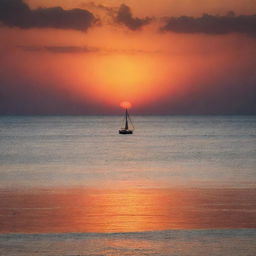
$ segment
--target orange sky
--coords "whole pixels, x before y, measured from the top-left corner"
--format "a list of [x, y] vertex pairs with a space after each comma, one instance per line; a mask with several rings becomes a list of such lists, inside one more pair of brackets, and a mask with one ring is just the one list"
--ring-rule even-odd
[[242, 14], [255, 14], [256, 4], [256, 0], [187, 0], [160, 0], [156, 1], [150, 0], [94, 0], [53, 0], [25, 0], [32, 8], [54, 6], [61, 6], [67, 9], [85, 6], [88, 8], [88, 3], [102, 4], [106, 6], [113, 6], [117, 7], [121, 4], [125, 4], [129, 6], [133, 9], [135, 15], [144, 16], [161, 16], [190, 15], [197, 16], [203, 13], [220, 14], [224, 14], [231, 10], [237, 13]]
[[[159, 30], [164, 24], [163, 16], [169, 17], [181, 15], [199, 17], [204, 13], [226, 15], [228, 11], [233, 11], [238, 15], [251, 15], [256, 13], [256, 0], [239, 0], [235, 1], [227, 0], [196, 0], [192, 1], [186, 0], [179, 1], [171, 0], [148, 1], [144, 0], [138, 1], [133, 0], [125, 1], [94, 1], [72, 0], [57, 0], [53, 1], [43, 0], [26, 0], [30, 8], [34, 10], [39, 7], [43, 8], [60, 6], [67, 10], [77, 8], [89, 10], [99, 20], [86, 31], [41, 27], [22, 28], [4, 25], [0, 29], [0, 76], [1, 88], [0, 95], [5, 101], [0, 104], [0, 113], [61, 113], [118, 113], [119, 103], [125, 100], [131, 101], [136, 113], [190, 113], [223, 113], [256, 113], [252, 92], [256, 92], [255, 85], [256, 77], [254, 69], [256, 62], [255, 37], [242, 32], [236, 32], [220, 34], [205, 33], [176, 33], [171, 31], [163, 32]], [[145, 16], [154, 17], [153, 21], [132, 30], [126, 25], [116, 21], [116, 13], [123, 2], [130, 7], [133, 19], [137, 18], [143, 20]], [[226, 104], [230, 89], [234, 93], [229, 105]], [[99, 6], [107, 7], [112, 11], [107, 11]], [[35, 109], [29, 106], [34, 105]]]

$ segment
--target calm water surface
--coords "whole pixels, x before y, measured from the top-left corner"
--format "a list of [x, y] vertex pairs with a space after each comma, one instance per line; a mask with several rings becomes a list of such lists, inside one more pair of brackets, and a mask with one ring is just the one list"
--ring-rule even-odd
[[86, 255], [91, 256], [112, 255], [256, 255], [255, 241], [256, 237], [256, 117], [148, 117], [134, 116], [136, 130], [133, 136], [123, 136], [117, 134], [122, 117], [57, 117], [0, 117], [0, 255], [73, 255]]
[[153, 187], [171, 187], [175, 186], [196, 187], [254, 187], [256, 179], [255, 171], [256, 167], [256, 117], [143, 117], [135, 116], [134, 121], [136, 129], [134, 135], [124, 136], [117, 134], [122, 118], [121, 117], [0, 117], [0, 187], [7, 187], [76, 186], [89, 187]]

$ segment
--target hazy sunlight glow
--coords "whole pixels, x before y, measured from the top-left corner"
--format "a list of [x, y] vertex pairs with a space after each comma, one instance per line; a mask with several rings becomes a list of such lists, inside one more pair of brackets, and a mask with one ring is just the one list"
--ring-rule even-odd
[[125, 109], [129, 109], [133, 106], [132, 105], [131, 103], [127, 101], [124, 101], [120, 103], [120, 106]]

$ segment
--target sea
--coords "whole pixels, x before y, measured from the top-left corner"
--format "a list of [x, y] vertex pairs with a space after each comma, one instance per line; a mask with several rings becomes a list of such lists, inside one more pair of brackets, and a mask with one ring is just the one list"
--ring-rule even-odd
[[0, 116], [0, 255], [7, 256], [148, 256], [156, 255], [163, 256], [215, 255], [220, 256], [256, 256], [256, 116], [132, 116], [135, 129], [133, 135], [118, 135], [122, 120], [122, 116]]

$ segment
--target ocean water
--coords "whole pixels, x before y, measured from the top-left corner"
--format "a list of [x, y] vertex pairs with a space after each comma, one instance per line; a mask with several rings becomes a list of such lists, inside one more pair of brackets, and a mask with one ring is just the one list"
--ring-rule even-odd
[[129, 136], [122, 136], [117, 133], [121, 123], [122, 117], [96, 117], [92, 116], [73, 117], [0, 117], [0, 187], [80, 186], [85, 187], [154, 187], [172, 187], [176, 186], [195, 187], [254, 187], [256, 179], [256, 117], [252, 116], [246, 117], [201, 117], [197, 116], [185, 117], [154, 116], [150, 117], [135, 116], [133, 120], [136, 128], [134, 134]]
[[0, 235], [0, 251], [1, 255], [38, 256], [44, 255], [51, 256], [63, 255], [64, 256], [128, 256], [168, 256], [172, 255], [179, 256], [198, 256], [202, 255], [213, 256], [255, 256], [256, 248], [255, 242], [256, 236], [255, 230], [247, 229], [231, 230], [180, 230], [147, 232], [125, 233], [106, 234], [92, 233], [88, 234], [82, 233], [54, 234], [30, 234]]
[[83, 255], [89, 256], [146, 255], [222, 255], [233, 256], [256, 255], [256, 116], [134, 116], [135, 131], [133, 135], [119, 135], [118, 130], [123, 117], [117, 116], [26, 116], [10, 117], [0, 117], [0, 255], [74, 256]]

